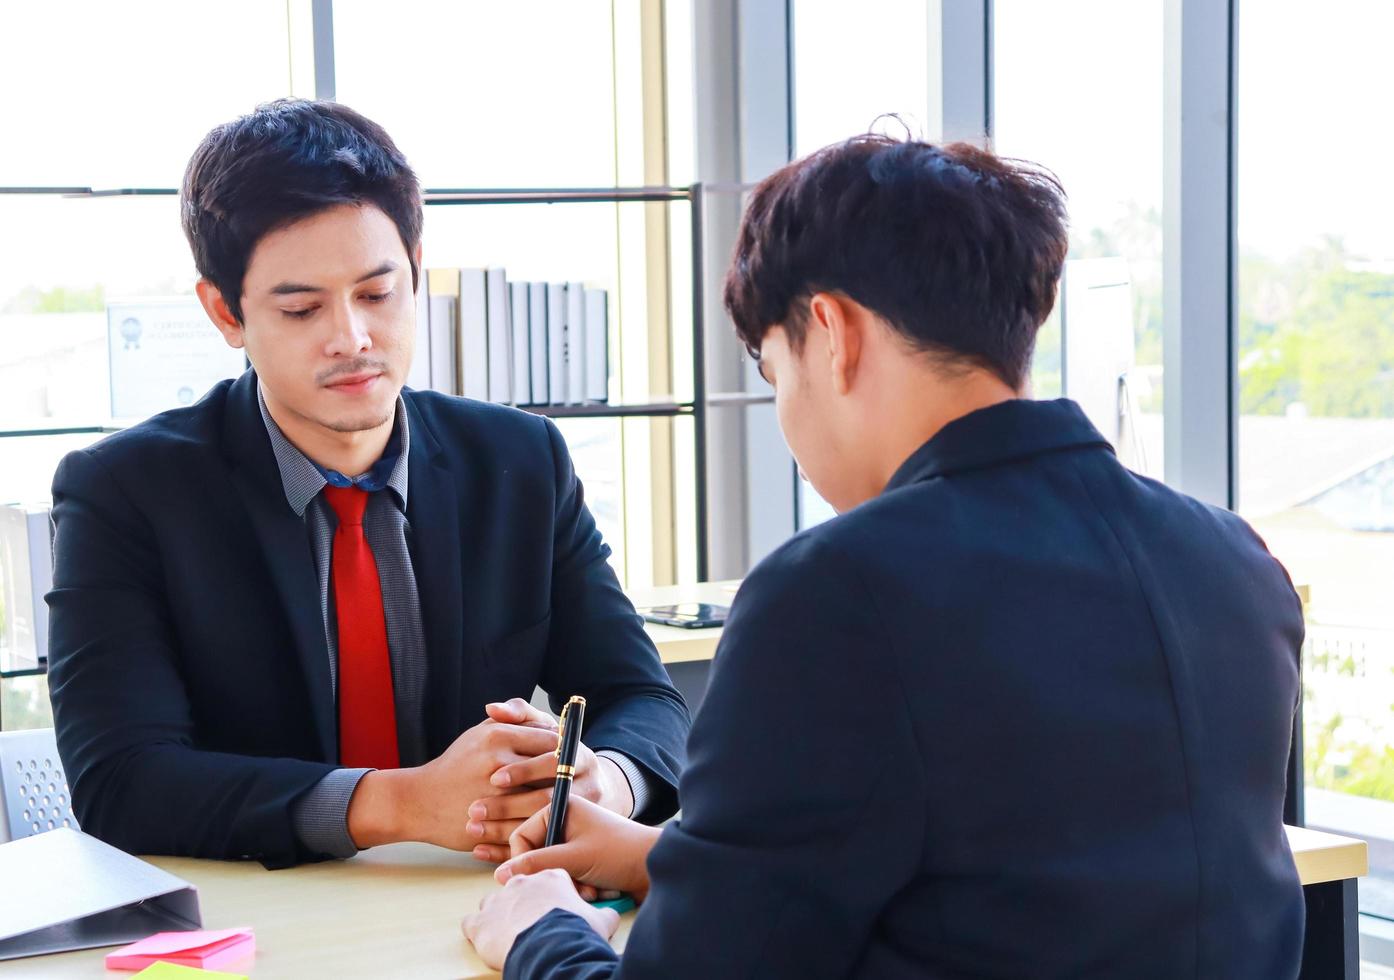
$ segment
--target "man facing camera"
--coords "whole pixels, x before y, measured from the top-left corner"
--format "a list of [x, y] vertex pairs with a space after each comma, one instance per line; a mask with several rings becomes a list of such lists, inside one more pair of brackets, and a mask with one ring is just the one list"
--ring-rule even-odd
[[594, 715], [576, 777], [580, 795], [617, 814], [658, 821], [671, 815], [689, 717], [629, 601], [623, 596], [560, 435], [549, 421], [516, 410], [402, 388], [412, 358], [421, 263], [422, 204], [416, 177], [381, 127], [332, 102], [280, 101], [211, 131], [189, 163], [181, 194], [182, 220], [199, 271], [198, 298], [229, 346], [245, 350], [253, 368], [186, 409], [168, 412], [66, 457], [54, 478], [55, 559], [49, 670], [58, 741], [83, 829], [131, 852], [256, 858], [271, 866], [352, 854], [377, 843], [420, 839], [501, 861], [510, 831], [547, 802], [549, 782], [498, 774], [540, 770], [557, 745], [552, 718], [526, 703], [538, 684], [557, 700], [584, 694]]
[[[753, 192], [726, 283], [726, 307], [775, 391], [779, 422], [802, 471], [841, 515], [792, 539], [753, 570], [734, 602], [679, 789], [683, 819], [660, 833], [578, 801], [567, 822], [565, 843], [545, 849], [545, 813], [514, 834], [514, 858], [497, 872], [508, 884], [465, 922], [474, 944], [510, 978], [795, 976], [802, 977], [1295, 977], [1300, 960], [1304, 900], [1281, 822], [1303, 626], [1299, 602], [1285, 572], [1243, 520], [1127, 471], [1074, 403], [1023, 398], [1035, 334], [1052, 307], [1067, 246], [1063, 192], [1050, 174], [979, 150], [867, 136], [830, 147], [774, 173]], [[644, 899], [621, 960], [604, 940], [616, 918], [582, 904], [570, 878]]]

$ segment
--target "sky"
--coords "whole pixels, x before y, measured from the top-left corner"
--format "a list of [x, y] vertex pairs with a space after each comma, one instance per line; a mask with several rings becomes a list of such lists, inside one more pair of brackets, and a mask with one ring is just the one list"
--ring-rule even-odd
[[[0, 42], [0, 93], [42, 93], [40, 98], [0, 97], [0, 132], [10, 137], [0, 159], [0, 184], [176, 185], [188, 155], [210, 126], [294, 89], [285, 0], [146, 0], [134, 5], [85, 0], [9, 5]], [[614, 161], [607, 1], [548, 2], [552, 31], [537, 31], [536, 12], [519, 4], [411, 2], [394, 7], [391, 18], [366, 0], [342, 0], [336, 7], [340, 98], [375, 115], [393, 132], [429, 184], [603, 183]], [[1394, 154], [1394, 128], [1380, 121], [1394, 91], [1394, 63], [1385, 50], [1394, 30], [1394, 4], [1375, 0], [1245, 0], [1240, 13], [1240, 235], [1243, 245], [1280, 255], [1333, 233], [1364, 258], [1394, 260], [1394, 183], [1383, 174]], [[1129, 203], [1161, 205], [1162, 0], [996, 0], [996, 148], [1055, 169], [1067, 186], [1076, 230], [1107, 223]], [[796, 133], [800, 152], [864, 129], [881, 113], [901, 113], [913, 129], [927, 126], [939, 69], [929, 53], [929, 25], [940, 0], [862, 0], [852, 18], [841, 0], [796, 0]], [[0, 306], [25, 286], [106, 284], [112, 296], [193, 280], [173, 201], [69, 201], [0, 197]], [[503, 235], [488, 224], [450, 235], [449, 261], [471, 260], [463, 241]], [[78, 19], [88, 30], [64, 29]]]
[[[1394, 259], [1394, 183], [1382, 174], [1394, 156], [1394, 127], [1383, 122], [1394, 94], [1394, 60], [1388, 57], [1389, 38], [1394, 36], [1394, 3], [1378, 0], [1242, 0], [1239, 15], [1239, 230], [1242, 246], [1281, 256], [1329, 234], [1342, 235], [1353, 252], [1372, 259]], [[1075, 230], [1107, 225], [1132, 202], [1145, 209], [1162, 207], [1163, 0], [994, 0], [995, 146], [999, 152], [1036, 161], [1055, 171], [1068, 190]], [[803, 153], [867, 128], [880, 113], [895, 112], [922, 126], [929, 121], [928, 100], [937, 89], [939, 70], [927, 42], [936, 0], [863, 0], [853, 20], [839, 0], [795, 0], [797, 150]]]
[[[1238, 53], [1238, 166], [1240, 246], [1281, 257], [1328, 234], [1342, 235], [1353, 252], [1372, 259], [1394, 259], [1394, 185], [1383, 174], [1394, 155], [1394, 129], [1385, 122], [1394, 92], [1394, 61], [1388, 57], [1389, 38], [1394, 36], [1394, 4], [1378, 0], [1240, 0]], [[997, 149], [1036, 160], [1054, 169], [1066, 184], [1076, 229], [1104, 223], [1129, 200], [1150, 208], [1162, 206], [1163, 14], [1162, 0], [995, 0]]]

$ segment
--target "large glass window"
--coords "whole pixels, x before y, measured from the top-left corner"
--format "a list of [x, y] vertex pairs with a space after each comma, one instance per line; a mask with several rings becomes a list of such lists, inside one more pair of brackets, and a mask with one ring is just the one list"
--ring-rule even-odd
[[[529, 5], [404, 2], [389, 10], [365, 0], [339, 0], [333, 6], [336, 96], [387, 127], [428, 187], [600, 187], [662, 183], [665, 159], [649, 135], [664, 131], [665, 117], [644, 94], [666, 52], [653, 8], [596, 0]], [[191, 151], [211, 127], [278, 96], [309, 95], [313, 70], [309, 0], [216, 0], [191, 6], [178, 0], [153, 0], [142, 7], [139, 31], [120, 5], [62, 1], [8, 10], [0, 45], [0, 127], [43, 137], [16, 142], [0, 160], [0, 188], [175, 189]], [[10, 193], [0, 199], [0, 430], [17, 434], [0, 441], [0, 503], [46, 501], [53, 468], [64, 453], [101, 437], [97, 434], [33, 436], [30, 430], [131, 422], [114, 408], [113, 308], [130, 303], [192, 304], [195, 273], [172, 194], [96, 198]], [[519, 279], [583, 282], [610, 290], [612, 402], [692, 400], [691, 283], [653, 270], [686, 267], [687, 205], [679, 204], [427, 208], [424, 243], [428, 267], [502, 266]], [[618, 571], [639, 584], [664, 575], [664, 561], [690, 578], [695, 566], [695, 480], [690, 419], [559, 420]], [[0, 681], [5, 727], [23, 724], [46, 703], [41, 678]], [[690, 103], [690, 81], [680, 70], [666, 82], [670, 108]], [[653, 503], [658, 494], [672, 494], [671, 508]], [[216, 60], [233, 49], [236, 63]]]
[[[853, 16], [846, 5], [830, 0], [793, 0], [793, 10], [795, 155], [799, 156], [871, 129], [881, 115], [897, 115], [915, 136], [930, 135], [930, 43], [929, 4], [923, 0], [867, 0], [858, 4]], [[890, 122], [885, 128], [893, 132], [896, 126]]]
[[[138, 28], [128, 8], [114, 4], [63, 2], [13, 5], [0, 36], [0, 130], [29, 137], [9, 140], [0, 159], [0, 187], [176, 188], [191, 150], [211, 127], [268, 100], [291, 94], [288, 7], [284, 0], [226, 0], [192, 5], [173, 0], [143, 3]], [[107, 307], [112, 303], [191, 296], [195, 274], [173, 197], [93, 199], [0, 195], [0, 429], [36, 424], [91, 424], [109, 418]], [[14, 498], [19, 467], [0, 466], [0, 501]], [[234, 71], [217, 59], [235, 50]]]
[[16, 731], [51, 727], [53, 723], [46, 675], [33, 675], [5, 679], [0, 685], [0, 720], [4, 731]]
[[[847, 6], [828, 0], [793, 0], [792, 9], [794, 150], [797, 157], [872, 129], [898, 135], [908, 132], [915, 137], [934, 138], [931, 99], [938, 99], [938, 79], [931, 80], [931, 39], [930, 4], [922, 0], [872, 0], [858, 5], [856, 15], [849, 16]], [[797, 524], [802, 529], [832, 518], [834, 511], [805, 480], [798, 481]]]
[[[180, 226], [175, 197], [124, 197], [103, 199], [0, 195], [0, 223], [7, 231], [0, 239], [0, 424], [2, 430], [39, 425], [94, 425], [111, 419], [108, 312], [150, 303], [180, 302], [193, 309], [196, 271]], [[0, 501], [14, 498], [14, 482], [30, 478], [18, 467], [0, 466]], [[222, 342], [209, 322], [206, 341], [217, 350]], [[8, 452], [7, 444], [0, 441], [0, 455]]]
[[212, 125], [249, 110], [257, 103], [290, 94], [290, 42], [287, 0], [144, 0], [138, 5], [75, 0], [6, 4], [0, 40], [0, 131], [8, 135], [0, 162], [0, 185], [176, 187], [190, 153]]
[[994, 148], [998, 153], [1039, 163], [1057, 174], [1068, 195], [1071, 226], [1069, 259], [1056, 310], [1040, 334], [1032, 378], [1035, 397], [1075, 397], [1132, 468], [1160, 477], [1162, 466], [1162, 194], [1163, 0], [1076, 0], [1066, 12], [1060, 4], [1023, 0], [994, 0]]
[[[70, 1], [9, 6], [0, 36], [0, 131], [27, 136], [9, 140], [0, 159], [0, 187], [177, 188], [192, 149], [212, 126], [291, 92], [289, 10], [285, 0], [225, 0], [194, 4], [165, 0], [141, 4], [138, 21], [125, 5]], [[107, 351], [107, 305], [191, 296], [195, 274], [173, 197], [94, 199], [0, 195], [0, 430], [35, 423], [91, 424], [110, 417]], [[15, 467], [0, 465], [0, 500], [11, 499]]]
[[384, 125], [428, 187], [591, 187], [614, 184], [616, 165], [615, 50], [611, 0], [546, 0], [534, 3], [441, 3], [430, 0], [403, 0], [388, 7], [371, 0], [341, 0], [334, 5], [336, 97]]
[[[13, 135], [0, 156], [0, 187], [176, 188], [191, 150], [213, 125], [291, 92], [290, 6], [283, 0], [223, 0], [195, 4], [166, 0], [143, 3], [137, 20], [125, 5], [69, 1], [8, 6], [0, 39], [0, 130]], [[0, 194], [0, 425], [0, 431], [106, 424], [111, 418], [108, 310], [132, 304], [190, 304], [195, 274], [173, 196], [68, 199], [60, 196]], [[53, 472], [63, 454], [100, 438], [97, 434], [0, 438], [0, 503], [44, 503]], [[45, 677], [0, 679], [0, 721], [6, 729], [51, 725]], [[210, 323], [209, 340], [220, 344]]]
[[1308, 823], [1370, 840], [1371, 875], [1360, 886], [1361, 911], [1394, 919], [1394, 665], [1394, 603], [1389, 602], [1394, 566], [1394, 224], [1394, 189], [1381, 170], [1394, 153], [1394, 131], [1370, 114], [1379, 94], [1394, 91], [1394, 66], [1387, 57], [1387, 38], [1394, 35], [1394, 7], [1355, 0], [1332, 0], [1319, 8], [1290, 4], [1245, 3], [1240, 19], [1238, 185], [1239, 213], [1239, 507], [1309, 595], [1304, 674], [1306, 813]]
[[[662, 42], [645, 56], [639, 5], [614, 4], [611, 0], [549, 0], [540, 4], [451, 4], [406, 0], [390, 10], [366, 0], [340, 0], [334, 7], [337, 98], [385, 126], [428, 188], [591, 188], [663, 183], [662, 170], [646, 157], [644, 132], [663, 129], [663, 116], [644, 106], [643, 57], [663, 57]], [[648, 276], [652, 265], [667, 263], [662, 225], [687, 204], [579, 204], [427, 207], [422, 247], [428, 268], [501, 267], [521, 281], [580, 282], [610, 291], [612, 402], [641, 403], [690, 397], [691, 347], [675, 335], [690, 328], [690, 292], [675, 297]], [[563, 422], [561, 426], [621, 577], [637, 585], [651, 581], [673, 543], [659, 538], [683, 538], [682, 553], [690, 555], [696, 520], [689, 515], [662, 530], [646, 509], [651, 493], [668, 493], [672, 453], [652, 452], [653, 431], [667, 423]], [[651, 370], [650, 333], [672, 330], [668, 370]], [[691, 481], [674, 484], [676, 495], [691, 501]], [[671, 209], [656, 221], [644, 208]], [[670, 85], [691, 87], [682, 77], [670, 77]], [[686, 244], [677, 242], [686, 263]], [[679, 448], [690, 454], [689, 438]]]

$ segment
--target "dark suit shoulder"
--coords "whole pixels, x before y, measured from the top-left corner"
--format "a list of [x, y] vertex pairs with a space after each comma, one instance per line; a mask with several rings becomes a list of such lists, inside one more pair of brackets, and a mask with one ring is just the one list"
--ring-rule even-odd
[[200, 401], [191, 406], [165, 411], [130, 427], [109, 435], [87, 448], [75, 451], [68, 456], [84, 456], [97, 461], [109, 474], [123, 481], [127, 476], [140, 484], [160, 476], [167, 470], [177, 472], [216, 461], [220, 454], [222, 423], [231, 381], [223, 381], [214, 386]]
[[[815, 596], [821, 593], [844, 592], [853, 587], [868, 590], [881, 565], [897, 568], [906, 549], [923, 550], [926, 542], [945, 536], [934, 527], [938, 519], [924, 497], [924, 492], [934, 492], [927, 484], [914, 487], [920, 491], [919, 499], [899, 497], [899, 493], [883, 494], [847, 512], [793, 535], [753, 567], [742, 585], [742, 595], [790, 588], [795, 582]], [[805, 603], [816, 615], [817, 600]]]
[[751, 577], [763, 569], [772, 575], [794, 574], [811, 580], [830, 575], [844, 581], [855, 579], [863, 584], [882, 564], [896, 569], [908, 548], [920, 552], [932, 542], [936, 548], [947, 547], [955, 534], [951, 512], [936, 505], [944, 499], [945, 488], [935, 484], [917, 484], [874, 498], [827, 521], [801, 531], [770, 553], [751, 573]]
[[473, 425], [515, 432], [542, 432], [545, 427], [544, 417], [512, 406], [446, 394], [437, 391], [402, 388], [402, 396], [409, 406], [415, 407], [422, 415], [439, 424]]
[[438, 392], [403, 389], [403, 398], [416, 419], [429, 429], [432, 436], [448, 450], [467, 447], [476, 450], [487, 450], [509, 454], [547, 452], [550, 444], [548, 432], [549, 422], [546, 418], [509, 406], [442, 394]]
[[832, 533], [843, 517], [802, 531], [786, 540], [755, 565], [742, 582], [740, 593], [785, 591], [798, 582], [813, 582], [825, 574], [841, 575], [845, 570], [845, 563], [840, 563], [835, 552], [838, 535]]
[[[787, 540], [757, 564], [745, 578], [733, 606], [726, 632], [728, 637], [762, 636], [767, 630], [771, 637], [790, 636], [793, 629], [810, 641], [833, 630], [867, 637], [882, 635], [884, 629], [861, 557], [852, 546], [858, 543], [843, 530], [844, 517], [805, 530]], [[761, 643], [743, 644], [743, 656], [779, 658], [778, 644]], [[813, 657], [815, 642], [802, 644], [804, 657]]]
[[1153, 479], [1126, 471], [1130, 499], [1138, 502], [1136, 512], [1142, 515], [1137, 522], [1143, 529], [1142, 533], [1158, 538], [1184, 541], [1193, 551], [1193, 559], [1201, 564], [1223, 564], [1231, 568], [1235, 580], [1263, 587], [1265, 596], [1277, 601], [1288, 599], [1288, 613], [1300, 625], [1303, 618], [1301, 603], [1286, 567], [1271, 553], [1263, 539], [1248, 521], [1233, 511], [1198, 500]]
[[1255, 540], [1256, 535], [1246, 521], [1230, 510], [1207, 503], [1183, 493], [1159, 480], [1134, 472], [1113, 461], [1112, 469], [1121, 474], [1122, 493], [1158, 516], [1173, 521], [1188, 521], [1211, 529], [1228, 537], [1234, 536], [1246, 541]]
[[1233, 511], [1196, 499], [1155, 479], [1130, 471], [1110, 457], [1107, 471], [1115, 487], [1108, 500], [1116, 505], [1105, 516], [1116, 523], [1125, 520], [1133, 525], [1137, 538], [1185, 542], [1199, 561], [1223, 561], [1241, 570], [1239, 578], [1262, 577], [1280, 591], [1295, 593], [1285, 568], [1269, 551], [1265, 542], [1248, 521]]

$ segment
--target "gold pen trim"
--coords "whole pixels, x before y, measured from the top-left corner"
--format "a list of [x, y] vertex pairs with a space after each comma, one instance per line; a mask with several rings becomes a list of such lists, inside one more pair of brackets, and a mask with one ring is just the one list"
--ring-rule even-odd
[[581, 696], [571, 696], [561, 711], [557, 736], [557, 746], [553, 753], [555, 757], [560, 758], [560, 752], [565, 736], [567, 719], [573, 705], [577, 705], [584, 710], [586, 703], [585, 698]]

